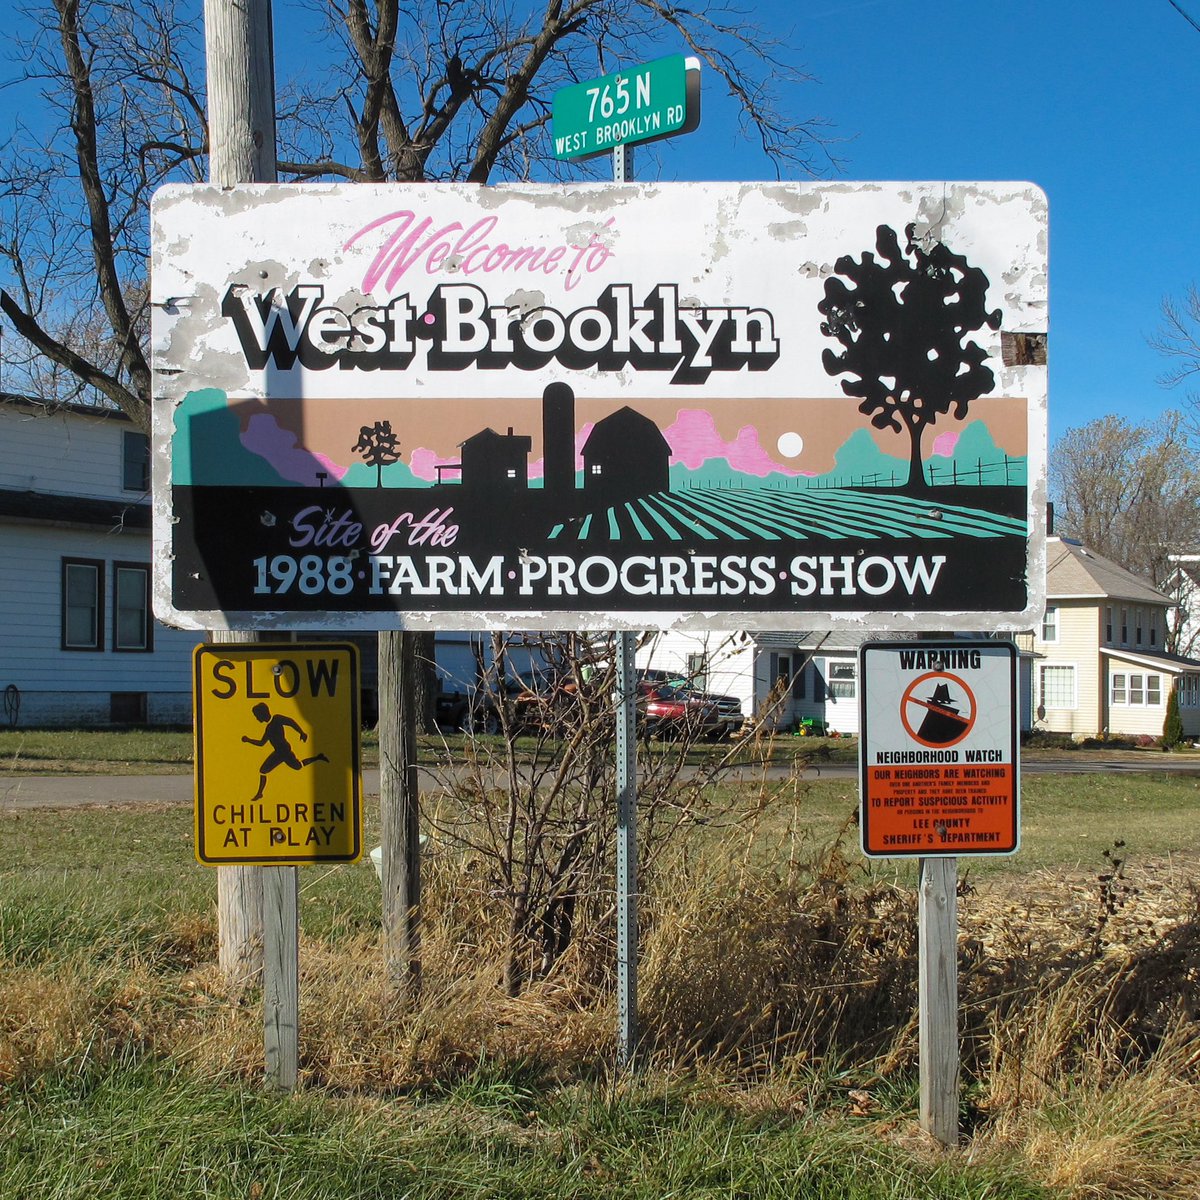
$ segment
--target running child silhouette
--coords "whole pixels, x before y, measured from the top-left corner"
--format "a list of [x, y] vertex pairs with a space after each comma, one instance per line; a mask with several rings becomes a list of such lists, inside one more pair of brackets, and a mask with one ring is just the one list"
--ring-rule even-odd
[[279, 714], [273, 715], [265, 703], [258, 703], [252, 710], [254, 717], [265, 725], [262, 738], [257, 739], [244, 735], [240, 739], [245, 743], [258, 746], [270, 744], [271, 752], [261, 765], [259, 785], [252, 802], [261, 798], [264, 792], [268, 774], [282, 764], [296, 771], [317, 762], [329, 762], [324, 753], [300, 760], [288, 742], [287, 726], [299, 733], [301, 741], [306, 742], [309, 736], [292, 718]]

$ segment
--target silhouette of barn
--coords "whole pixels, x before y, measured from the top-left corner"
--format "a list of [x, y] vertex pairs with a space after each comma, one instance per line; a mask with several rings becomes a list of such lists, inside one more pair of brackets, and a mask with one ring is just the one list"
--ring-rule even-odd
[[625, 406], [595, 424], [581, 452], [584, 464], [583, 489], [590, 504], [608, 506], [653, 493], [668, 490], [670, 485], [669, 466], [671, 447], [656, 424], [649, 418]]

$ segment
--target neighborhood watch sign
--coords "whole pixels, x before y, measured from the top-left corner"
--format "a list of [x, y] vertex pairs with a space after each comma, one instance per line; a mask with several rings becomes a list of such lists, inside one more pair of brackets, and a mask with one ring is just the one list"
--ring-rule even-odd
[[796, 629], [870, 621], [875, 628], [1026, 627], [1042, 605], [1045, 449], [1046, 208], [1041, 192], [1027, 184], [466, 186], [450, 185], [164, 187], [153, 201], [157, 612], [184, 626], [341, 627], [737, 628]]

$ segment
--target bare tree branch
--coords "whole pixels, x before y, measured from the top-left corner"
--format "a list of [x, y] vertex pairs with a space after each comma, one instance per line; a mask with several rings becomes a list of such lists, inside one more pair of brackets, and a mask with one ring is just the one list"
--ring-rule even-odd
[[[781, 94], [806, 78], [788, 65], [789, 54], [743, 10], [716, 0], [676, 9], [658, 0], [504, 0], [484, 7], [437, 0], [306, 0], [325, 23], [324, 65], [314, 52], [297, 81], [284, 86], [277, 104], [281, 171], [291, 179], [364, 181], [571, 177], [602, 173], [603, 164], [558, 163], [549, 151], [548, 128], [553, 95], [560, 87], [612, 67], [664, 52], [683, 43], [736, 98], [748, 130], [778, 173], [830, 162], [819, 123], [793, 121]], [[204, 179], [208, 146], [201, 32], [195, 5], [176, 8], [177, 0], [27, 0], [35, 36], [13, 49], [22, 71], [1, 86], [39, 86], [43, 104], [38, 130], [16, 129], [0, 165], [0, 208], [5, 232], [0, 251], [0, 286], [6, 287], [5, 312], [18, 336], [4, 345], [9, 371], [23, 372], [26, 390], [86, 388], [121, 406], [150, 402], [146, 315], [149, 195], [164, 181]]]
[[1168, 0], [1172, 7], [1196, 30], [1200, 32], [1200, 22], [1188, 13], [1184, 9], [1176, 0]]
[[55, 0], [63, 49], [73, 96], [72, 127], [75, 137], [81, 186], [90, 216], [90, 233], [99, 293], [122, 349], [122, 364], [129, 373], [139, 396], [148, 403], [151, 389], [149, 367], [141, 347], [133, 335], [133, 321], [125, 305], [112, 239], [112, 217], [100, 172], [96, 136], [96, 116], [91, 85], [90, 66], [81, 49], [78, 24], [79, 0]]
[[1159, 333], [1150, 339], [1151, 347], [1173, 362], [1159, 379], [1165, 387], [1175, 387], [1200, 373], [1200, 291], [1194, 283], [1188, 289], [1182, 302], [1169, 297], [1163, 300], [1161, 308], [1164, 324]]
[[68, 369], [81, 380], [107, 397], [144, 431], [149, 432], [149, 410], [143, 398], [124, 387], [116, 377], [101, 370], [70, 347], [48, 335], [38, 323], [16, 304], [7, 292], [0, 290], [0, 309], [20, 335], [25, 338], [43, 354]]

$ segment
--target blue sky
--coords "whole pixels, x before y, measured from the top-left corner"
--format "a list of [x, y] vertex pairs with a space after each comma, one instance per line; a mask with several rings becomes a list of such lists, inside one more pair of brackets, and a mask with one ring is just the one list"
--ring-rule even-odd
[[[842, 167], [839, 178], [850, 180], [1030, 180], [1046, 190], [1051, 208], [1050, 439], [1101, 414], [1116, 413], [1139, 421], [1187, 398], [1158, 384], [1165, 363], [1146, 343], [1159, 327], [1161, 301], [1200, 281], [1200, 34], [1165, 0], [1010, 0], [988, 4], [957, 0], [729, 0], [792, 49], [787, 58], [816, 79], [791, 94], [795, 117], [823, 116]], [[738, 130], [735, 105], [711, 74], [704, 90], [701, 129], [638, 154], [637, 176], [685, 180], [774, 178], [768, 162]], [[312, 17], [296, 0], [274, 0], [279, 83], [300, 53], [307, 54]], [[5, 134], [20, 109], [17, 92], [0, 96]], [[1200, 0], [1178, 1], [1200, 22]], [[684, 46], [664, 43], [659, 53], [683, 51]]]
[[[1165, 0], [1012, 0], [984, 5], [964, 0], [815, 0], [803, 6], [784, 0], [754, 3], [754, 18], [796, 47], [797, 62], [819, 81], [797, 92], [799, 109], [832, 121], [844, 179], [1030, 180], [1045, 189], [1050, 203], [1050, 439], [1107, 412], [1140, 421], [1187, 399], [1157, 383], [1165, 363], [1146, 341], [1159, 328], [1161, 301], [1200, 279], [1200, 34]], [[729, 102], [710, 81], [704, 92], [701, 130], [666, 144], [659, 164], [664, 179], [762, 179], [765, 164], [736, 133]], [[1200, 21], [1200, 0], [1180, 0], [1186, 11]]]

